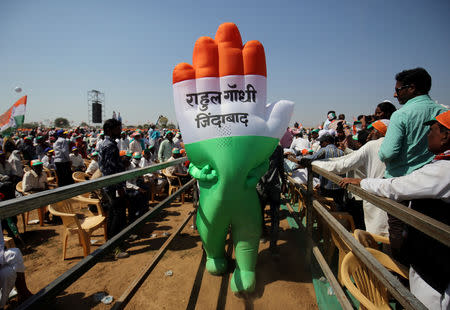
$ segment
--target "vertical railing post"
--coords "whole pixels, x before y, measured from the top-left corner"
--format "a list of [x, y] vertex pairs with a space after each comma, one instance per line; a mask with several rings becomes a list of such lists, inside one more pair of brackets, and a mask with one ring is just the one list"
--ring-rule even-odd
[[312, 203], [313, 195], [313, 173], [310, 165], [307, 169], [307, 179], [306, 204], [306, 231], [310, 238], [307, 238], [306, 263], [307, 267], [311, 265], [312, 251], [313, 246], [311, 241], [313, 240], [313, 207]]

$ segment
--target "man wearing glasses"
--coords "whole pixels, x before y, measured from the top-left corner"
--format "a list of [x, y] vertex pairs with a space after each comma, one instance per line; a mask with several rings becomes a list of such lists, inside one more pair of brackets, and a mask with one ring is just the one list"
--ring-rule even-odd
[[[383, 142], [378, 153], [380, 160], [386, 164], [385, 178], [400, 177], [409, 174], [427, 164], [433, 159], [433, 154], [428, 150], [427, 143], [427, 134], [428, 130], [423, 123], [441, 113], [446, 111], [446, 108], [434, 102], [428, 94], [431, 87], [431, 77], [425, 69], [421, 68], [416, 68], [409, 70], [405, 70], [399, 73], [395, 76], [396, 82], [394, 96], [403, 107], [392, 114], [389, 126]], [[407, 264], [400, 251], [403, 243], [403, 223], [390, 215], [388, 216], [389, 228], [389, 233], [393, 257]]]

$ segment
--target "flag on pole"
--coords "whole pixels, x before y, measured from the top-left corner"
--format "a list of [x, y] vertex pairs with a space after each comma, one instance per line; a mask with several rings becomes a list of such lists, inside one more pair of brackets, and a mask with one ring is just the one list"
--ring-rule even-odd
[[26, 110], [27, 96], [24, 96], [18, 100], [14, 105], [7, 110], [4, 114], [0, 115], [0, 131], [4, 131], [9, 128], [14, 127], [16, 128], [20, 126], [24, 123], [25, 112]]

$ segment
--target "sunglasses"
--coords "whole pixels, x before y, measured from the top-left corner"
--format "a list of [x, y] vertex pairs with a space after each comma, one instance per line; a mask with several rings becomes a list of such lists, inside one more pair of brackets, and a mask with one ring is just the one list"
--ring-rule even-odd
[[404, 86], [397, 88], [395, 88], [395, 91], [397, 94], [402, 90], [410, 87], [410, 85], [404, 85]]

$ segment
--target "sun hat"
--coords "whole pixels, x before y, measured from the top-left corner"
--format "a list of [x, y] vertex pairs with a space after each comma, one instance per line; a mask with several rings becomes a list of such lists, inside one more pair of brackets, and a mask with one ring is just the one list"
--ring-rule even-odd
[[369, 124], [368, 129], [372, 128], [372, 127], [376, 129], [379, 132], [384, 135], [385, 135], [387, 131], [387, 127], [388, 127], [390, 121], [387, 119], [383, 119], [376, 121], [370, 125]]

